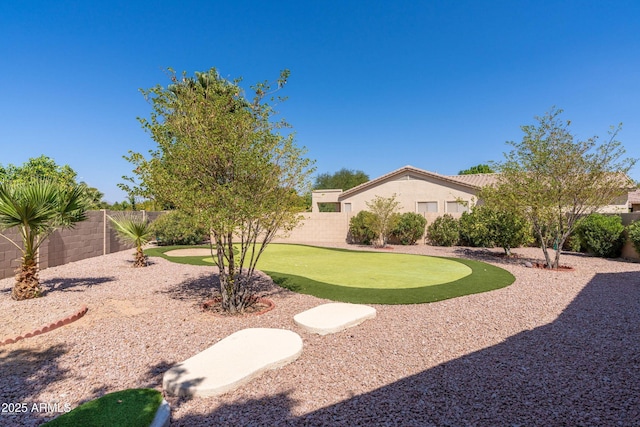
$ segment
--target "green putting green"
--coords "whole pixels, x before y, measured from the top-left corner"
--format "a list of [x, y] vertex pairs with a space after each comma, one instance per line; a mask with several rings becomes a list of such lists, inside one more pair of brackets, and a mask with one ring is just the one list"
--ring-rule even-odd
[[[257, 268], [265, 272], [279, 285], [294, 291], [332, 300], [357, 303], [403, 304], [431, 302], [496, 289], [510, 285], [515, 279], [509, 272], [488, 264], [471, 260], [390, 253], [337, 249], [285, 244], [273, 244], [268, 246], [260, 258]], [[212, 265], [212, 257], [203, 257], [205, 251], [192, 256], [179, 256], [181, 252], [173, 252], [177, 247], [147, 249], [147, 254], [151, 256], [161, 256], [172, 261], [200, 265]]]

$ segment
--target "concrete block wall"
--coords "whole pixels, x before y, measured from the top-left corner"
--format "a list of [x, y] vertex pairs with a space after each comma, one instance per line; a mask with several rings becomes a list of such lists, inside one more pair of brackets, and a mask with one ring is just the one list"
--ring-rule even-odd
[[[0, 237], [0, 278], [11, 277], [15, 275], [15, 271], [20, 265], [22, 252], [4, 237]], [[16, 228], [4, 231], [3, 234], [21, 246], [22, 241]]]
[[[100, 210], [87, 212], [87, 220], [76, 224], [73, 229], [57, 230], [41, 245], [39, 253], [39, 265], [41, 269], [65, 264], [71, 262], [133, 248], [132, 245], [125, 243], [119, 239], [107, 216], [118, 213], [114, 211]], [[0, 279], [13, 276], [16, 268], [20, 266], [21, 251], [4, 238], [0, 237]], [[10, 229], [1, 233], [21, 244], [21, 239], [16, 229]], [[152, 220], [163, 214], [163, 212], [146, 212], [142, 211], [135, 213]]]

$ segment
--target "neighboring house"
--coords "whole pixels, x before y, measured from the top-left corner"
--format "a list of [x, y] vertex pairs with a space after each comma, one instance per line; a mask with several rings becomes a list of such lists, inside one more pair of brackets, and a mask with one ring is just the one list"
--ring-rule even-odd
[[400, 204], [399, 212], [417, 212], [432, 216], [438, 216], [445, 213], [460, 214], [468, 209], [477, 198], [477, 194], [481, 187], [495, 182], [497, 174], [485, 174], [446, 176], [409, 166], [405, 166], [380, 177], [367, 182], [346, 191], [340, 189], [318, 190], [312, 192], [312, 212], [320, 212], [320, 205], [333, 205], [333, 211], [355, 213], [368, 209], [366, 203], [377, 196], [384, 197], [391, 197], [395, 195]]
[[[498, 174], [479, 174], [446, 176], [409, 166], [405, 166], [380, 177], [367, 182], [346, 191], [339, 189], [315, 190], [312, 194], [312, 212], [320, 212], [320, 205], [330, 205], [333, 212], [357, 213], [368, 208], [366, 204], [377, 196], [384, 197], [390, 197], [395, 196], [400, 203], [399, 212], [414, 212], [421, 213], [428, 219], [447, 213], [457, 216], [472, 207], [477, 200], [477, 194], [483, 186], [494, 184], [497, 180]], [[615, 213], [628, 212], [628, 200], [626, 196], [602, 208], [600, 212]], [[640, 211], [640, 200], [636, 201], [636, 209]], [[640, 193], [636, 192], [639, 199]]]

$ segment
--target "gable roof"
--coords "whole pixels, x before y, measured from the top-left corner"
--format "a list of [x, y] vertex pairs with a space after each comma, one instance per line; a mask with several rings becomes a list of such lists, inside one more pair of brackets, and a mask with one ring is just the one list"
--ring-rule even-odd
[[[477, 177], [476, 180], [469, 178], [472, 175], [448, 176], [442, 175], [407, 165], [374, 179], [345, 191], [340, 195], [340, 199], [344, 198], [368, 189], [374, 187], [385, 180], [410, 173], [419, 177], [438, 180], [452, 184], [458, 185], [472, 189], [478, 189], [487, 184], [477, 184], [475, 181], [479, 183], [483, 180]], [[494, 174], [477, 174], [480, 175], [496, 175]], [[463, 177], [463, 179], [458, 178]]]
[[634, 190], [636, 191], [629, 192], [628, 195], [628, 203], [631, 204], [640, 204], [640, 190]]

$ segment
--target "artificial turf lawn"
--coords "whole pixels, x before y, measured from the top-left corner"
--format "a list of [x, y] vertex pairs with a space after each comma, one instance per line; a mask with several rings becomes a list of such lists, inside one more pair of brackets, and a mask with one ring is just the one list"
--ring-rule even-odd
[[141, 427], [150, 426], [162, 401], [162, 394], [155, 389], [129, 389], [108, 394], [94, 400], [85, 403], [67, 413], [63, 414], [43, 425], [49, 427], [102, 427], [106, 426], [115, 427]]
[[[509, 286], [516, 279], [510, 273], [500, 268], [481, 262], [463, 259], [339, 249], [283, 244], [273, 244], [268, 246], [260, 259], [257, 268], [269, 275], [277, 284], [294, 291], [336, 301], [359, 303], [404, 304], [432, 302]], [[163, 253], [181, 247], [165, 247], [146, 250], [149, 256], [160, 256], [175, 262], [199, 265], [211, 265], [211, 258], [199, 256], [167, 256]]]

